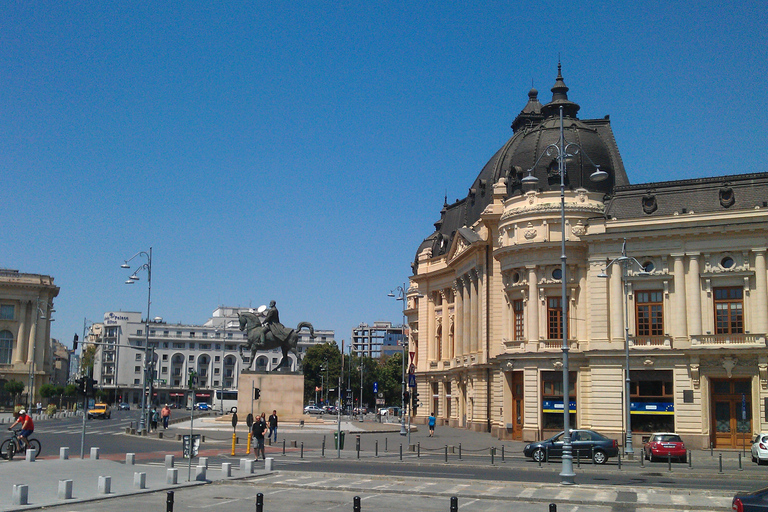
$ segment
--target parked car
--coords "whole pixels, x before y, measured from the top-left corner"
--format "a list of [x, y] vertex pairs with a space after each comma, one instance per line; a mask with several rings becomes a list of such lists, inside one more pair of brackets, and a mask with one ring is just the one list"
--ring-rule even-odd
[[107, 404], [101, 403], [96, 403], [92, 408], [87, 410], [87, 418], [89, 419], [98, 418], [103, 419], [107, 419], [111, 418], [111, 412]]
[[[604, 464], [609, 458], [618, 456], [618, 440], [610, 439], [592, 430], [571, 430], [572, 454], [574, 458], [579, 457], [588, 459], [592, 458], [596, 464]], [[526, 445], [524, 449], [524, 455], [531, 458], [535, 461], [546, 461], [550, 458], [558, 458], [562, 456], [564, 431], [551, 438]]]
[[768, 462], [768, 433], [759, 433], [755, 438], [752, 445], [751, 449], [751, 453], [752, 461], [760, 465], [764, 462]]
[[304, 414], [319, 414], [321, 415], [325, 413], [324, 409], [315, 405], [309, 405], [304, 408]]
[[337, 414], [338, 412], [338, 408], [335, 406], [331, 405], [328, 405], [323, 408], [325, 412], [325, 413], [332, 414]]
[[734, 497], [732, 503], [732, 510], [738, 512], [768, 512], [768, 487], [749, 493], [737, 493]]
[[210, 405], [206, 402], [197, 402], [199, 403], [195, 404], [195, 409], [203, 411], [206, 411], [211, 410]]
[[121, 410], [130, 410], [130, 405], [127, 403], [123, 402], [118, 405], [118, 409]]
[[682, 439], [678, 434], [669, 432], [652, 433], [648, 440], [643, 446], [643, 455], [646, 460], [652, 461], [660, 459], [665, 460], [670, 457], [684, 463], [687, 459], [687, 450]]

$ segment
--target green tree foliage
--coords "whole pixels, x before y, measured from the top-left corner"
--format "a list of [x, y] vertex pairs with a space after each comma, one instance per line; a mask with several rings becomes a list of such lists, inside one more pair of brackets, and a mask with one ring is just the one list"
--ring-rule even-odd
[[379, 372], [379, 391], [385, 393], [386, 405], [400, 405], [402, 401], [403, 358], [401, 353], [397, 353], [388, 357], [381, 362]]
[[97, 347], [96, 345], [89, 345], [83, 349], [81, 356], [81, 370], [86, 369], [92, 370], [84, 373], [91, 374], [93, 368], [95, 355]]
[[78, 391], [77, 386], [76, 384], [68, 384], [63, 390], [63, 396], [70, 397], [76, 396]]
[[314, 400], [315, 394], [315, 387], [320, 387], [322, 382], [326, 389], [337, 388], [341, 369], [341, 353], [339, 348], [335, 342], [314, 345], [309, 348], [302, 359], [302, 365], [305, 378], [304, 389], [304, 395], [305, 403], [310, 400]]
[[49, 399], [55, 396], [59, 396], [61, 393], [57, 386], [47, 383], [40, 386], [39, 393], [42, 398]]
[[21, 381], [12, 380], [5, 383], [4, 388], [5, 391], [10, 394], [14, 397], [14, 403], [18, 403], [18, 399], [20, 394], [25, 390], [25, 386]]

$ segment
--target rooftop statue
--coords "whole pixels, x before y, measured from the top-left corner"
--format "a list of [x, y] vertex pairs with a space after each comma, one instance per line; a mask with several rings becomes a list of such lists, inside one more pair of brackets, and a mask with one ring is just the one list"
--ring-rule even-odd
[[[240, 330], [247, 332], [247, 339], [246, 348], [251, 351], [250, 362], [246, 370], [250, 370], [254, 364], [257, 351], [266, 351], [278, 348], [282, 349], [283, 356], [279, 364], [272, 371], [277, 371], [292, 366], [288, 356], [289, 352], [293, 352], [297, 359], [297, 370], [301, 366], [301, 357], [297, 350], [299, 336], [298, 331], [304, 328], [309, 328], [311, 338], [315, 338], [313, 326], [308, 322], [300, 322], [295, 329], [288, 328], [280, 323], [275, 301], [272, 300], [269, 307], [261, 305], [256, 312], [243, 312], [238, 314]], [[240, 345], [240, 355], [244, 360], [243, 345]]]

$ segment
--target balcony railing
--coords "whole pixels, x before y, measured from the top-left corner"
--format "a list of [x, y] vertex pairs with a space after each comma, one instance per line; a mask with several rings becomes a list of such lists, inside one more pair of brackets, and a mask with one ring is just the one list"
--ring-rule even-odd
[[666, 336], [630, 336], [629, 341], [630, 347], [641, 349], [642, 348], [655, 347], [663, 347], [672, 348], [672, 341], [670, 337]]
[[691, 335], [692, 345], [757, 345], [766, 346], [765, 334], [737, 333], [732, 334], [719, 334]]

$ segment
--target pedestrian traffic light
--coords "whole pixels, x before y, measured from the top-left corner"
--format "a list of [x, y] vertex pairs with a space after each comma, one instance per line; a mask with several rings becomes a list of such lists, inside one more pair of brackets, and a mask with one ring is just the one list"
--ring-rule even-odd
[[409, 391], [405, 390], [403, 394], [403, 401], [406, 405], [408, 404], [410, 399], [410, 395]]
[[419, 392], [414, 389], [412, 396], [412, 407], [414, 411], [419, 407]]
[[77, 350], [78, 342], [79, 339], [78, 334], [74, 334], [73, 345], [73, 351], [75, 351]]
[[254, 388], [253, 391], [253, 400], [259, 400], [260, 396], [260, 389], [258, 388]]

